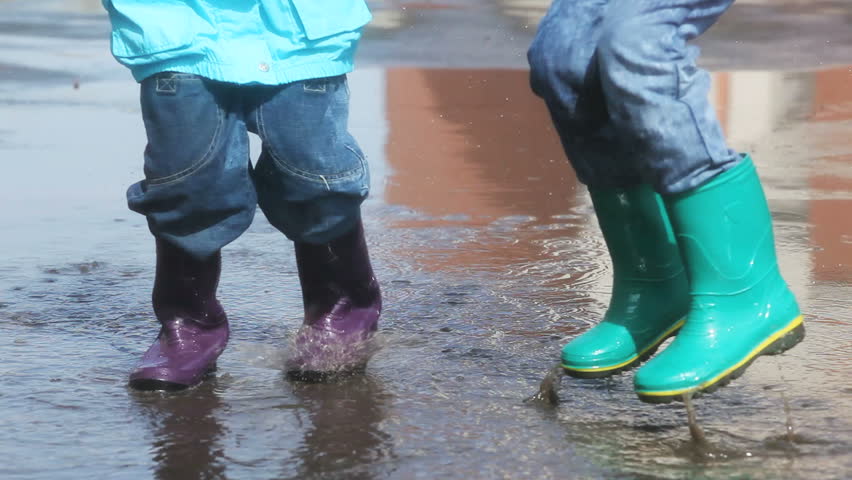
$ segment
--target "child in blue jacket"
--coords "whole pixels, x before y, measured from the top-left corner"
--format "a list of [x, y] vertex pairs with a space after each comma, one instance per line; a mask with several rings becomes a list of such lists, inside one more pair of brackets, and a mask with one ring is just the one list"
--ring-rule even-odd
[[[261, 0], [249, 3], [220, 0], [103, 0], [112, 24], [112, 53], [119, 62], [128, 67], [141, 86], [141, 107], [148, 140], [144, 155], [145, 179], [131, 186], [127, 194], [129, 208], [146, 216], [156, 243], [157, 260], [152, 304], [161, 328], [157, 338], [130, 376], [130, 386], [142, 389], [178, 389], [198, 383], [214, 367], [228, 340], [228, 320], [216, 297], [220, 268], [220, 250], [248, 229], [258, 204], [270, 223], [294, 242], [305, 310], [305, 324], [296, 338], [296, 353], [288, 364], [290, 373], [313, 374], [361, 367], [366, 361], [365, 344], [377, 329], [382, 298], [368, 258], [359, 206], [368, 194], [369, 170], [359, 146], [347, 130], [349, 94], [345, 74], [351, 70], [361, 29], [372, 18], [364, 0]], [[249, 162], [248, 131], [262, 139], [262, 151], [254, 168]]]

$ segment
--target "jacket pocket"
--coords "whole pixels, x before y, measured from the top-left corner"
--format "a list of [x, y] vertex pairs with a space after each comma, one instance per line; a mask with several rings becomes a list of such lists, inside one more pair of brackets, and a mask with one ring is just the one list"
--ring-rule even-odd
[[341, 33], [356, 30], [365, 25], [373, 18], [364, 0], [291, 0], [308, 39], [315, 40]]
[[190, 6], [179, 0], [159, 0], [155, 2], [147, 0], [105, 0], [104, 4], [108, 10], [112, 26], [112, 39], [111, 46], [113, 55], [119, 58], [130, 59], [137, 57], [152, 57], [159, 53], [180, 49], [190, 45], [207, 24]]

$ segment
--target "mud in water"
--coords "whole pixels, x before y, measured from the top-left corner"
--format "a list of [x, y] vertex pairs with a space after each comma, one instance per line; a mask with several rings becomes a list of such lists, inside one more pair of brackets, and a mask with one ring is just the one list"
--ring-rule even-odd
[[[291, 382], [284, 377], [288, 346], [301, 321], [301, 299], [291, 245], [259, 215], [251, 229], [224, 251], [220, 293], [234, 330], [215, 377], [197, 388], [171, 395], [134, 392], [126, 387], [127, 373], [157, 333], [150, 305], [154, 247], [143, 218], [125, 209], [124, 189], [142, 176], [143, 132], [136, 85], [108, 54], [107, 26], [97, 1], [0, 1], [0, 379], [0, 446], [2, 479], [88, 478], [324, 478], [840, 479], [852, 477], [852, 295], [852, 66], [852, 57], [835, 66], [844, 48], [791, 52], [755, 40], [740, 51], [719, 34], [706, 38], [708, 61], [714, 66], [712, 100], [733, 146], [754, 154], [772, 210], [781, 269], [800, 301], [807, 323], [808, 339], [783, 356], [760, 358], [732, 385], [692, 401], [705, 444], [692, 440], [684, 404], [646, 405], [635, 398], [630, 371], [607, 381], [550, 377], [539, 402], [523, 402], [537, 391], [565, 342], [598, 321], [607, 306], [611, 270], [587, 194], [567, 164], [542, 104], [530, 94], [521, 56], [532, 31], [525, 13], [510, 2], [372, 2], [378, 20], [398, 14], [400, 22], [372, 26], [362, 48], [363, 66], [351, 76], [351, 129], [371, 161], [374, 191], [364, 207], [367, 236], [385, 298], [380, 349], [364, 373], [320, 383]], [[801, 38], [844, 41], [830, 26], [849, 18], [820, 3], [801, 22]], [[796, 7], [773, 7], [737, 2], [755, 23], [752, 35], [790, 21]], [[446, 68], [444, 42], [466, 34], [502, 33], [458, 48], [462, 58], [486, 58], [476, 68]], [[439, 42], [418, 44], [418, 56], [404, 53], [428, 32]], [[414, 39], [394, 50], [387, 46], [408, 31]], [[797, 55], [796, 71], [779, 59]]]

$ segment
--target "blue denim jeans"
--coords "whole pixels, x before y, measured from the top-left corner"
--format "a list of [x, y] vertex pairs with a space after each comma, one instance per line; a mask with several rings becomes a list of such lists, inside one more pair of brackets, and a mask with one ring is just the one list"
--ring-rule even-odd
[[[361, 150], [347, 130], [349, 94], [345, 76], [318, 79], [277, 86], [241, 85], [216, 82], [194, 75], [166, 72], [146, 78], [141, 84], [141, 106], [148, 139], [144, 165], [145, 179], [131, 186], [127, 193], [129, 208], [146, 216], [152, 233], [199, 258], [205, 258], [235, 239], [249, 228], [258, 204], [271, 224], [293, 241], [319, 244], [327, 242], [354, 228], [360, 216], [360, 205], [369, 193], [369, 171]], [[256, 133], [262, 139], [262, 149], [255, 167], [250, 163], [248, 132]]]
[[606, 188], [629, 187], [641, 183], [650, 183], [659, 193], [672, 194], [692, 189], [735, 165], [742, 157], [728, 147], [708, 97], [710, 82], [709, 74], [695, 65], [699, 47], [686, 43], [707, 30], [732, 4], [734, 0], [555, 0], [541, 23], [528, 55], [532, 90], [545, 100], [566, 152], [581, 181], [592, 187]]

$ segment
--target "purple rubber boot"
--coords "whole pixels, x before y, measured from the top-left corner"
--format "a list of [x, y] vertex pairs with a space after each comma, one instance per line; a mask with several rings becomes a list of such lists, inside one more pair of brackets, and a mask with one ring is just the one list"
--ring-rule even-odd
[[143, 357], [130, 376], [130, 387], [142, 390], [179, 390], [197, 384], [209, 373], [215, 370], [216, 361], [228, 342], [229, 332], [226, 314], [215, 296], [221, 268], [221, 257], [219, 252], [206, 260], [198, 260], [168, 243], [158, 239], [156, 273], [153, 294], [153, 309], [161, 325], [161, 330], [156, 340]]
[[302, 290], [305, 313], [304, 323], [294, 340], [294, 351], [286, 365], [288, 374], [291, 378], [310, 381], [321, 380], [333, 375], [349, 373], [363, 369], [377, 347], [373, 338], [377, 329], [382, 306], [380, 289], [371, 267], [362, 225], [359, 220], [356, 228], [327, 244], [319, 245], [295, 243], [296, 257]]

